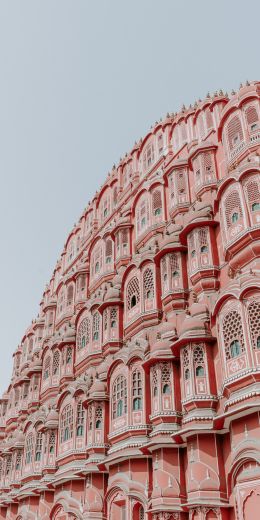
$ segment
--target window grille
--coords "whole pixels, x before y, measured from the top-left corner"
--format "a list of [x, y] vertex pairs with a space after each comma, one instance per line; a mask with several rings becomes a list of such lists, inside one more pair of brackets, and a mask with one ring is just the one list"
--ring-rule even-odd
[[118, 189], [117, 187], [114, 187], [113, 192], [113, 206], [115, 207], [117, 205], [117, 201]]
[[170, 195], [170, 205], [172, 206], [174, 203], [175, 191], [174, 174], [173, 172], [169, 177], [169, 181]]
[[30, 464], [32, 462], [33, 446], [33, 438], [32, 434], [29, 434], [26, 440], [25, 453], [25, 460], [26, 464]]
[[77, 347], [79, 351], [82, 347], [83, 348], [89, 344], [90, 336], [90, 321], [88, 317], [85, 317], [81, 322], [78, 330], [77, 339]]
[[113, 386], [112, 401], [112, 415], [113, 419], [114, 419], [123, 415], [127, 413], [127, 383], [126, 379], [123, 375], [119, 375], [116, 379]]
[[85, 411], [83, 407], [82, 401], [80, 400], [77, 404], [77, 411], [76, 428], [76, 432], [77, 436], [82, 436], [84, 431], [84, 427]]
[[103, 320], [104, 330], [106, 331], [108, 327], [108, 309], [105, 309], [103, 316]]
[[170, 263], [171, 275], [172, 277], [174, 273], [179, 270], [179, 260], [178, 255], [174, 253], [170, 255]]
[[95, 425], [96, 429], [100, 429], [102, 427], [103, 411], [101, 406], [98, 406], [95, 411]]
[[73, 302], [73, 285], [69, 285], [67, 292], [67, 306], [70, 306]]
[[49, 434], [49, 454], [54, 453], [55, 449], [56, 439], [55, 432], [53, 431], [52, 430]]
[[182, 353], [183, 365], [184, 367], [188, 367], [190, 363], [189, 357], [189, 353], [188, 348], [184, 348]]
[[117, 308], [113, 308], [115, 307], [111, 308], [110, 315], [110, 324], [111, 328], [115, 328], [117, 326], [118, 314]]
[[153, 273], [152, 269], [148, 268], [147, 268], [144, 273], [143, 277], [144, 291], [144, 295], [145, 299], [152, 299], [154, 296], [154, 280]]
[[252, 342], [254, 350], [255, 349], [260, 349], [260, 301], [253, 300], [248, 306], [249, 326]]
[[67, 441], [71, 439], [73, 435], [73, 410], [72, 406], [69, 404], [64, 407], [64, 408], [61, 414], [60, 427], [60, 442], [62, 443]]
[[91, 404], [88, 408], [88, 424], [89, 430], [92, 430], [93, 418], [93, 411], [92, 406]]
[[199, 134], [201, 138], [204, 137], [205, 132], [204, 123], [203, 113], [200, 113], [198, 116], [198, 120], [197, 120], [198, 122]]
[[179, 194], [183, 194], [186, 193], [186, 181], [184, 172], [178, 172], [177, 177], [177, 186], [178, 192]]
[[182, 143], [184, 143], [185, 142], [187, 138], [187, 134], [185, 121], [182, 121], [180, 126], [181, 132]]
[[160, 155], [163, 151], [163, 134], [159, 134], [158, 137], [158, 151]]
[[66, 364], [70, 364], [72, 361], [72, 348], [70, 347], [67, 348], [66, 357]]
[[[238, 349], [240, 345], [240, 353], [243, 353], [245, 349], [243, 332], [242, 321], [240, 314], [236, 310], [232, 310], [224, 317], [223, 322], [223, 330], [224, 344], [226, 359], [228, 360], [234, 357], [234, 354], [238, 355]], [[239, 346], [234, 344], [234, 342], [238, 342]]]
[[21, 469], [22, 457], [22, 452], [20, 451], [18, 451], [16, 456], [16, 460], [15, 467], [16, 471], [19, 471]]
[[154, 365], [151, 370], [152, 380], [152, 385], [154, 386], [158, 386], [158, 365]]
[[54, 353], [53, 360], [53, 375], [56, 375], [59, 371], [60, 359], [60, 355], [59, 351], [56, 350]]
[[212, 177], [212, 176], [214, 173], [214, 168], [212, 154], [209, 152], [207, 152], [203, 154], [203, 167], [205, 174], [205, 176], [206, 180], [207, 180]]
[[126, 291], [127, 297], [127, 309], [129, 310], [134, 306], [139, 303], [140, 299], [140, 290], [139, 281], [137, 277], [133, 277], [130, 281], [127, 286], [127, 293]]
[[41, 460], [42, 448], [43, 437], [41, 432], [37, 432], [36, 441], [35, 455], [35, 459], [36, 461], [40, 461]]
[[140, 506], [139, 513], [139, 520], [144, 520], [145, 516], [144, 518], [144, 510], [143, 506]]
[[122, 232], [122, 242], [123, 246], [126, 246], [128, 242], [128, 231], [127, 229], [123, 229]]
[[161, 374], [161, 382], [162, 394], [169, 394], [171, 391], [171, 366], [169, 363], [165, 362], [160, 364]]
[[106, 259], [106, 263], [110, 263], [112, 259], [112, 241], [111, 239], [107, 239], [106, 241], [105, 252]]
[[213, 129], [213, 119], [212, 114], [209, 108], [210, 107], [207, 107], [205, 112], [206, 120], [207, 129], [210, 130], [212, 127]]
[[198, 234], [200, 251], [203, 252], [207, 252], [208, 250], [208, 229], [206, 228], [202, 228], [200, 229]]
[[141, 371], [139, 370], [135, 370], [132, 375], [132, 392], [133, 406], [133, 410], [140, 410], [142, 407], [142, 397], [143, 393], [142, 382], [142, 378]]
[[249, 106], [246, 110], [245, 115], [246, 113], [246, 118], [248, 126], [254, 125], [253, 124], [258, 122], [259, 119], [258, 116], [256, 108], [253, 106]]
[[12, 456], [8, 456], [6, 460], [6, 475], [9, 476], [12, 468]]
[[249, 208], [252, 209], [252, 207], [251, 205], [256, 202], [259, 202], [260, 204], [260, 197], [259, 182], [256, 182], [258, 181], [253, 179], [248, 182], [247, 183], [245, 187], [248, 200], [251, 207]]
[[45, 361], [43, 375], [43, 379], [45, 380], [49, 378], [50, 372], [50, 365], [51, 361], [50, 356], [48, 356]]
[[241, 124], [240, 120], [238, 116], [234, 116], [228, 124], [227, 129], [228, 140], [229, 146], [231, 150], [241, 141], [243, 140], [243, 133]]
[[97, 341], [99, 338], [100, 319], [100, 314], [97, 312], [96, 311], [93, 315], [92, 322], [92, 336], [94, 341]]
[[233, 222], [232, 217], [236, 212], [238, 215], [241, 219], [243, 215], [242, 210], [242, 206], [239, 194], [237, 190], [234, 190], [226, 197], [225, 202], [225, 212], [227, 225], [228, 229], [232, 224]]
[[161, 214], [162, 212], [162, 195], [160, 190], [155, 190], [152, 195], [152, 200], [153, 214], [156, 216]]

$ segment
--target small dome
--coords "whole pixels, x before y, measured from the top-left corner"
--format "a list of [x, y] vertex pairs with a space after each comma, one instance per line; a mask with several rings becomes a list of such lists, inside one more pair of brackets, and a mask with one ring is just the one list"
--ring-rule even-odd
[[188, 336], [205, 335], [207, 329], [205, 321], [205, 317], [204, 320], [203, 320], [197, 317], [192, 317], [194, 316], [187, 315], [184, 320], [180, 328], [180, 336]]
[[119, 289], [115, 288], [116, 287], [112, 287], [107, 290], [107, 291], [104, 298], [104, 301], [113, 300], [118, 300], [120, 296], [120, 292]]
[[74, 327], [71, 326], [67, 328], [64, 334], [64, 338], [63, 336], [64, 341], [74, 341], [76, 337], [76, 332]]
[[45, 425], [49, 428], [54, 428], [58, 426], [59, 419], [59, 415], [57, 411], [55, 409], [51, 409], [48, 415], [47, 416]]
[[150, 351], [152, 352], [150, 353], [161, 355], [167, 355], [171, 354], [170, 342], [166, 340], [162, 339], [158, 339], [151, 347]]
[[208, 315], [209, 313], [207, 305], [204, 303], [194, 303], [190, 306], [190, 310], [191, 316], [205, 315], [206, 314]]
[[94, 394], [103, 395], [106, 393], [106, 389], [107, 387], [105, 382], [100, 380], [101, 379], [96, 378], [94, 382], [89, 391], [89, 396], [93, 396]]

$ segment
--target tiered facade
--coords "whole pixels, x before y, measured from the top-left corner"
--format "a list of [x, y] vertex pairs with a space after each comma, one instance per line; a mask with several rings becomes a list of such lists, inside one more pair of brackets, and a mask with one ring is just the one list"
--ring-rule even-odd
[[0, 402], [0, 518], [8, 520], [214, 520], [253, 520], [258, 518], [260, 507], [260, 129], [260, 82], [251, 82], [229, 96], [221, 91], [156, 123], [111, 172], [71, 232], [41, 301], [39, 314], [26, 331], [15, 353], [11, 383]]

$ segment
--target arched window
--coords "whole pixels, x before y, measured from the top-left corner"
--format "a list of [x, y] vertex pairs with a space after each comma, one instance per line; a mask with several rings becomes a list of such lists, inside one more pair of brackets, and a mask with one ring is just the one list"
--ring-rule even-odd
[[225, 315], [222, 325], [223, 329], [223, 333], [225, 353], [227, 360], [239, 355], [244, 352], [244, 337], [243, 332], [242, 321], [241, 316], [237, 310], [232, 310]]
[[91, 277], [95, 279], [102, 271], [102, 256], [101, 241], [99, 240], [95, 245], [95, 246], [91, 255], [90, 266], [91, 264]]
[[245, 185], [245, 190], [249, 206], [249, 210], [253, 212], [258, 211], [260, 210], [260, 183], [258, 178], [251, 178]]
[[245, 112], [247, 124], [250, 132], [253, 132], [259, 128], [259, 120], [256, 108], [255, 106], [249, 106], [246, 110]]
[[68, 287], [67, 292], [67, 306], [68, 306], [72, 305], [73, 301], [73, 297], [74, 289], [72, 284], [71, 283]]
[[208, 229], [206, 228], [201, 228], [200, 230], [199, 228], [199, 233], [198, 238], [199, 236], [199, 242], [200, 252], [203, 253], [208, 252]]
[[106, 241], [105, 246], [105, 260], [106, 264], [111, 264], [112, 260], [113, 248], [113, 244], [111, 239], [109, 237]]
[[140, 290], [139, 281], [137, 277], [135, 275], [129, 282], [127, 286], [126, 296], [127, 302], [127, 309], [130, 310], [138, 304], [140, 300]]
[[118, 189], [116, 185], [113, 189], [113, 206], [114, 208], [117, 204], [117, 201]]
[[96, 429], [100, 429], [102, 428], [103, 412], [101, 405], [96, 408], [95, 415], [95, 427]]
[[144, 271], [143, 278], [144, 298], [147, 299], [153, 299], [154, 295], [154, 279], [153, 272], [151, 268], [148, 268]]
[[238, 191], [235, 189], [230, 193], [229, 193], [225, 200], [225, 211], [227, 227], [228, 228], [240, 218], [242, 218], [243, 214], [242, 210], [242, 206], [240, 198]]
[[18, 451], [17, 453], [15, 465], [15, 470], [18, 471], [21, 469], [22, 461], [22, 451]]
[[90, 336], [90, 321], [88, 317], [85, 317], [81, 322], [78, 329], [77, 338], [77, 349], [80, 350], [80, 349], [85, 347], [89, 344]]
[[118, 315], [117, 308], [111, 308], [110, 313], [110, 325], [112, 329], [116, 328], [117, 327], [118, 319]]
[[26, 441], [25, 450], [25, 461], [26, 465], [30, 464], [32, 463], [33, 449], [33, 436], [31, 432], [27, 437]]
[[71, 404], [67, 404], [64, 408], [61, 414], [60, 425], [60, 442], [62, 443], [67, 441], [71, 439], [73, 435], [73, 409]]
[[248, 307], [249, 327], [252, 342], [254, 350], [255, 349], [259, 349], [260, 347], [260, 301], [254, 300], [252, 300]]
[[[171, 278], [175, 280], [180, 277], [179, 267], [180, 269], [179, 263], [179, 259], [178, 255], [174, 253], [170, 255], [170, 266]], [[176, 281], [175, 284], [173, 285], [176, 285]]]
[[67, 365], [71, 364], [72, 360], [72, 348], [70, 347], [68, 347], [66, 353], [66, 363]]
[[152, 143], [151, 143], [147, 145], [148, 146], [144, 149], [143, 156], [143, 167], [144, 171], [150, 168], [154, 161], [154, 147]]
[[205, 375], [205, 367], [204, 354], [204, 350], [202, 346], [199, 345], [195, 347], [193, 351], [193, 362], [195, 369], [195, 376], [197, 377], [201, 377]]
[[60, 354], [58, 350], [57, 349], [54, 353], [53, 359], [53, 363], [52, 370], [53, 375], [57, 375], [59, 371], [60, 361]]
[[133, 411], [142, 409], [142, 399], [143, 391], [142, 378], [141, 371], [139, 370], [135, 370], [132, 375], [132, 393]]
[[190, 379], [190, 368], [189, 370], [190, 361], [189, 352], [188, 348], [184, 348], [182, 354], [183, 369], [184, 373], [184, 378], [186, 381]]
[[164, 145], [163, 144], [163, 134], [159, 134], [157, 138], [158, 150], [158, 154], [160, 155], [162, 154]]
[[241, 124], [240, 120], [238, 116], [234, 116], [230, 121], [228, 124], [227, 129], [228, 141], [230, 150], [232, 150], [237, 144], [243, 140], [243, 133]]
[[148, 194], [144, 194], [146, 195], [142, 196], [138, 203], [136, 208], [137, 226], [137, 237], [141, 234], [146, 230], [149, 225], [149, 211], [148, 198]]
[[156, 189], [152, 194], [152, 204], [153, 212], [154, 216], [158, 216], [162, 214], [162, 195], [160, 190]]
[[51, 360], [50, 356], [48, 356], [45, 361], [44, 366], [43, 375], [43, 379], [44, 381], [48, 379], [50, 375], [50, 368]]
[[56, 440], [55, 432], [53, 431], [52, 430], [49, 434], [49, 453], [52, 454], [55, 452], [55, 448]]
[[93, 341], [98, 341], [99, 339], [100, 320], [100, 315], [98, 311], [97, 311], [93, 314], [92, 329], [92, 333]]
[[113, 386], [112, 399], [112, 415], [113, 419], [115, 419], [127, 413], [127, 383], [126, 379], [123, 375], [119, 375], [116, 379]]
[[59, 316], [63, 311], [64, 305], [64, 288], [63, 286], [59, 292], [58, 297], [58, 305], [57, 303], [58, 312]]
[[212, 112], [211, 112], [209, 107], [207, 107], [205, 111], [206, 123], [208, 131], [209, 130], [214, 127], [213, 121]]
[[162, 362], [160, 366], [161, 370], [161, 384], [162, 394], [170, 394], [171, 392], [171, 366], [169, 363], [165, 362], [163, 364]]
[[83, 407], [82, 400], [78, 401], [77, 406], [76, 433], [77, 437], [82, 436], [83, 436], [84, 431], [84, 427], [85, 411]]
[[43, 437], [41, 432], [37, 432], [36, 441], [35, 456], [35, 460], [39, 462], [41, 459], [42, 451], [42, 447]]

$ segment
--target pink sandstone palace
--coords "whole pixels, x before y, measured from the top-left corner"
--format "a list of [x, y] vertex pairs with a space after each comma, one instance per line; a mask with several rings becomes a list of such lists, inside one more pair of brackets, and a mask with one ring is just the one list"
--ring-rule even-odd
[[26, 331], [13, 357], [13, 371], [10, 385], [0, 401], [0, 520], [256, 520], [260, 518], [260, 131], [260, 81], [245, 84], [229, 96], [220, 91], [158, 122], [111, 171], [69, 235], [40, 304], [39, 314]]

